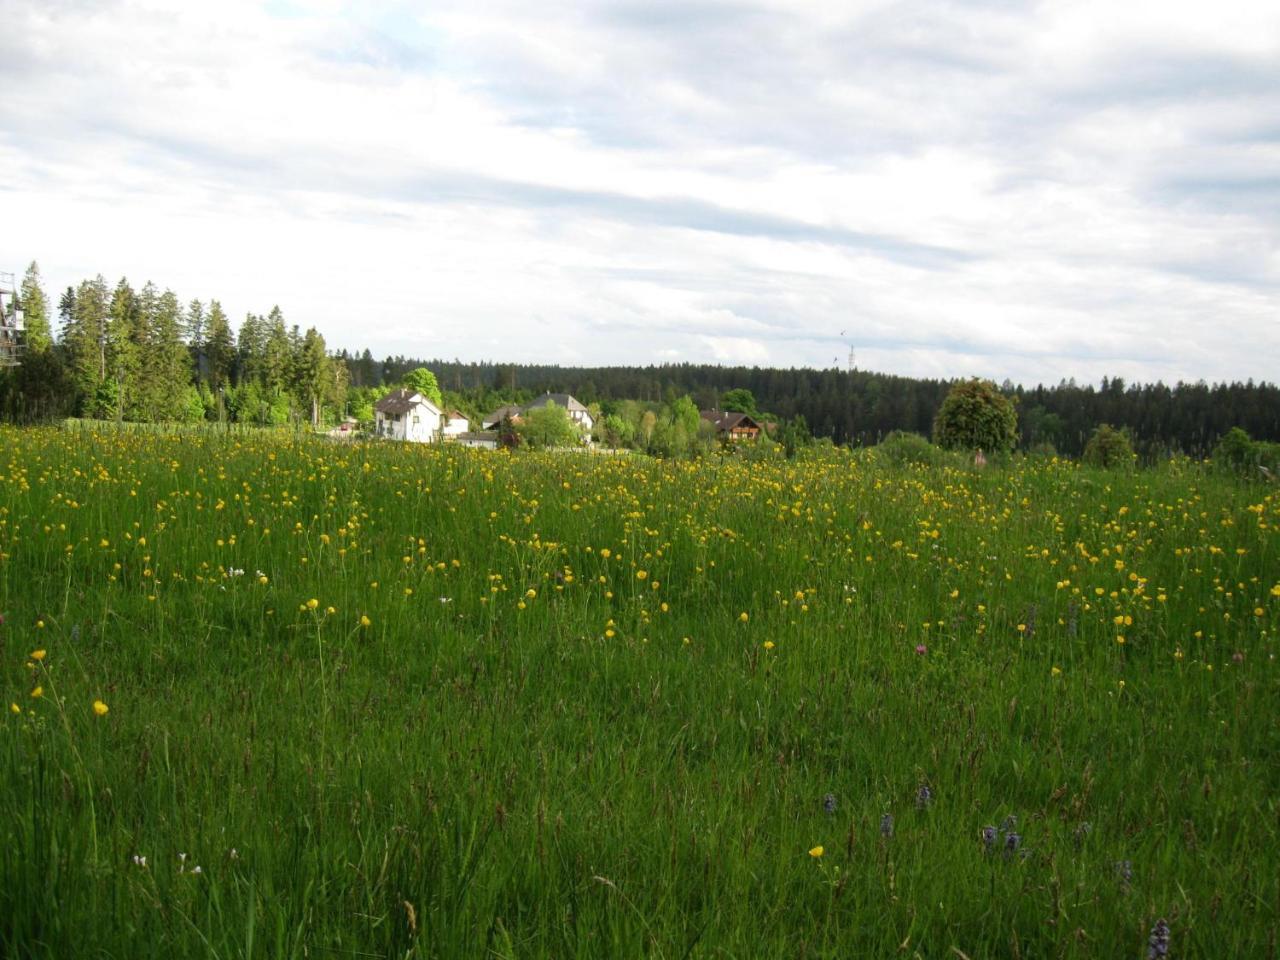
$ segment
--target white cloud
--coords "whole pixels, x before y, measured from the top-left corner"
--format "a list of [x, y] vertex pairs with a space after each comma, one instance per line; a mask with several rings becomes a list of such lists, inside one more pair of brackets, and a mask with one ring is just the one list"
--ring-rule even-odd
[[1274, 326], [1280, 271], [1280, 9], [1269, 3], [1002, 4], [948, 0], [838, 4], [790, 0], [441, 4], [318, 2], [6, 2], [0, 46], [0, 83], [21, 94], [0, 99], [0, 184], [6, 185], [0, 267], [18, 269], [38, 258], [53, 291], [98, 272], [171, 286], [184, 297], [219, 297], [235, 317], [280, 303], [290, 321], [319, 327], [333, 345], [412, 355], [583, 363], [688, 361], [829, 366], [855, 345], [861, 367], [940, 377], [978, 373], [1030, 382], [1120, 374], [1132, 379], [1274, 377]]

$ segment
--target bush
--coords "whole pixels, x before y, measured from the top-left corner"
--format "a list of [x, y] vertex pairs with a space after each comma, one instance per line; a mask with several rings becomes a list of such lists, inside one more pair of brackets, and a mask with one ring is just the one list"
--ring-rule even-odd
[[1216, 469], [1252, 478], [1260, 476], [1280, 474], [1280, 444], [1252, 440], [1247, 432], [1237, 426], [1221, 437], [1213, 452], [1212, 459]]
[[943, 452], [918, 433], [903, 431], [891, 431], [875, 448], [879, 456], [888, 462], [899, 467], [911, 464], [936, 465], [940, 463], [943, 457]]
[[954, 385], [940, 407], [933, 426], [934, 442], [945, 449], [983, 450], [987, 452], [1006, 452], [1012, 449], [1017, 440], [1017, 417], [1013, 401], [1000, 393], [994, 383], [976, 378]]
[[1118, 430], [1105, 423], [1096, 428], [1085, 448], [1082, 459], [1087, 464], [1105, 469], [1132, 468], [1136, 459], [1131, 440], [1126, 430]]

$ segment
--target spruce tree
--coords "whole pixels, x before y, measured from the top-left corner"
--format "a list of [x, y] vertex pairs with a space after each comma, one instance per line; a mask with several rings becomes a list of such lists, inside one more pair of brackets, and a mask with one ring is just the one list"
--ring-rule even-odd
[[156, 294], [153, 283], [146, 284], [141, 294], [136, 294], [123, 277], [116, 286], [111, 302], [106, 339], [106, 375], [104, 379], [110, 383], [111, 398], [104, 393], [97, 403], [99, 415], [113, 417], [118, 420], [128, 417], [132, 419], [141, 418], [138, 404], [142, 359], [148, 347], [148, 327], [153, 313]]
[[198, 298], [190, 301], [186, 311], [185, 332], [197, 384], [207, 382], [208, 377], [206, 349], [206, 312], [203, 304]]
[[92, 416], [100, 412], [94, 408], [98, 390], [106, 379], [106, 337], [110, 297], [105, 279], [99, 274], [94, 280], [82, 282], [74, 292], [69, 289], [62, 299], [61, 306], [67, 312], [62, 333], [72, 385], [77, 396], [77, 408], [84, 414]]
[[142, 410], [144, 418], [153, 421], [185, 418], [186, 390], [191, 384], [190, 356], [183, 340], [183, 325], [181, 305], [175, 293], [167, 289], [155, 302], [155, 309], [149, 329], [149, 348], [143, 358]]
[[37, 263], [33, 261], [28, 267], [21, 286], [20, 298], [25, 317], [25, 339], [26, 349], [29, 354], [43, 354], [52, 346], [52, 337], [48, 301], [42, 287]]
[[235, 360], [235, 345], [229, 322], [218, 300], [211, 300], [206, 327], [206, 338], [204, 349], [208, 364], [208, 380], [211, 387], [215, 392], [226, 387], [230, 380], [232, 368]]
[[251, 384], [262, 385], [265, 360], [265, 329], [263, 317], [248, 313], [239, 330], [237, 351], [238, 359], [238, 372], [237, 381], [238, 385]]
[[324, 338], [313, 328], [309, 328], [302, 339], [296, 367], [299, 395], [309, 408], [311, 425], [315, 427], [319, 425], [321, 405], [328, 391], [331, 379], [332, 363], [326, 352]]

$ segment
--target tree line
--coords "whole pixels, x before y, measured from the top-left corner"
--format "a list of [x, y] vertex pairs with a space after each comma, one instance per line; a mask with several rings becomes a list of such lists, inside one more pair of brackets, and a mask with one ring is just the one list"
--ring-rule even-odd
[[[434, 371], [442, 387], [486, 410], [548, 392], [570, 393], [586, 404], [599, 404], [604, 411], [626, 400], [669, 405], [687, 393], [699, 409], [726, 408], [721, 398], [736, 388], [751, 392], [761, 416], [785, 424], [802, 417], [812, 435], [844, 445], [873, 446], [894, 430], [932, 436], [934, 419], [955, 380], [921, 379], [857, 370], [796, 368], [728, 367], [705, 364], [671, 364], [640, 367], [571, 367], [390, 357], [378, 362], [366, 353], [355, 357], [340, 353], [353, 365], [353, 383], [394, 383], [407, 370], [424, 365]], [[1129, 384], [1119, 377], [1104, 379], [1099, 387], [1064, 380], [1055, 386], [1026, 387], [1006, 381], [999, 390], [1015, 402], [1019, 449], [1050, 449], [1074, 457], [1080, 456], [1097, 426], [1104, 423], [1129, 431], [1139, 455], [1148, 459], [1175, 453], [1206, 457], [1226, 431], [1239, 426], [1259, 440], [1280, 441], [1280, 386], [1267, 382]]]
[[[288, 324], [279, 307], [244, 317], [236, 330], [218, 300], [184, 302], [172, 291], [147, 283], [137, 290], [124, 278], [112, 286], [101, 275], [64, 290], [54, 307], [44, 291], [34, 262], [24, 276], [20, 293], [27, 324], [27, 352], [21, 367], [0, 374], [0, 415], [21, 422], [72, 416], [148, 421], [222, 420], [265, 424], [328, 423], [348, 415], [371, 420], [373, 400], [418, 367], [434, 371], [446, 403], [476, 418], [506, 403], [523, 403], [544, 392], [569, 393], [600, 410], [621, 442], [634, 442], [634, 431], [655, 431], [679, 445], [696, 432], [680, 399], [687, 396], [696, 410], [723, 407], [723, 398], [736, 388], [751, 393], [760, 416], [801, 433], [847, 445], [873, 445], [895, 430], [931, 435], [934, 419], [954, 381], [902, 377], [859, 370], [741, 367], [683, 363], [634, 367], [571, 367], [388, 356], [377, 360], [369, 350], [331, 352], [318, 331]], [[1268, 382], [1127, 384], [1119, 377], [1104, 379], [1099, 387], [1067, 381], [1030, 388], [1006, 382], [1000, 390], [1016, 402], [1019, 446], [1079, 456], [1099, 423], [1127, 429], [1140, 455], [1148, 458], [1176, 452], [1204, 457], [1231, 427], [1240, 427], [1259, 440], [1280, 441], [1280, 388]], [[655, 412], [655, 423], [646, 422], [644, 412]]]
[[0, 377], [0, 409], [8, 420], [26, 422], [69, 416], [144, 422], [222, 420], [271, 425], [305, 421], [317, 426], [345, 407], [348, 373], [346, 365], [331, 354], [318, 330], [288, 326], [278, 306], [265, 315], [247, 314], [235, 334], [219, 300], [182, 302], [172, 290], [160, 290], [150, 281], [137, 290], [123, 277], [113, 287], [100, 275], [67, 288], [57, 300], [56, 317], [42, 285], [37, 264], [31, 263], [21, 283], [20, 300], [25, 317], [25, 350], [21, 365]]

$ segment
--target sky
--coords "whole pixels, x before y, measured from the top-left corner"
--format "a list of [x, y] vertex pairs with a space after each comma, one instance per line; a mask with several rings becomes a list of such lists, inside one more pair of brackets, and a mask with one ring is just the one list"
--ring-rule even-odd
[[324, 0], [0, 0], [0, 269], [19, 273], [37, 259], [50, 295], [99, 273], [222, 303], [235, 322], [279, 304], [289, 323], [317, 327], [332, 347], [418, 357], [580, 365], [688, 362], [771, 366], [846, 367], [939, 378], [982, 376], [1022, 383], [1276, 379], [1280, 347], [1280, 4], [1271, 0], [906, 0], [540, 0], [441, 0], [419, 3]]

